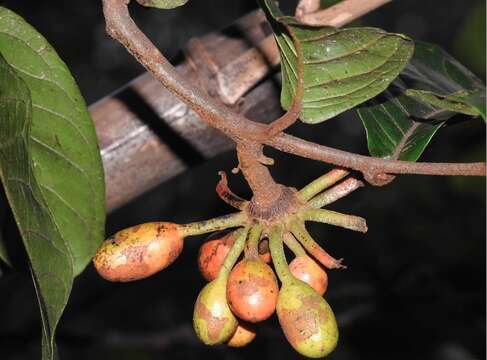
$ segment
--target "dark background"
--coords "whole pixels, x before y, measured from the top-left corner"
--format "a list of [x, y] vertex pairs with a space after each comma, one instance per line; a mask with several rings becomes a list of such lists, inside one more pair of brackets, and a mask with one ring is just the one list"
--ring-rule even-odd
[[[326, 226], [309, 226], [312, 233], [336, 257], [345, 257], [349, 270], [331, 272], [327, 298], [336, 313], [341, 331], [339, 346], [329, 359], [415, 359], [462, 360], [485, 359], [485, 179], [402, 176], [385, 188], [367, 187], [334, 205], [334, 209], [363, 216], [368, 219], [369, 233], [362, 235]], [[91, 266], [75, 281], [72, 297], [60, 324], [57, 337], [62, 359], [237, 359], [264, 358], [295, 359], [299, 357], [286, 342], [274, 318], [260, 325], [257, 339], [245, 349], [235, 350], [221, 346], [210, 348], [200, 344], [193, 333], [191, 322], [194, 301], [204, 282], [197, 270], [196, 257], [201, 238], [191, 238], [186, 244], [183, 254], [174, 265], [152, 278], [129, 284], [112, 284], [100, 279]], [[12, 0], [0, 2], [23, 16], [51, 42], [71, 69], [88, 103], [107, 95], [142, 72], [141, 67], [116, 43], [106, 36], [99, 1], [41, 1]], [[485, 2], [476, 0], [462, 1], [403, 0], [394, 2], [361, 19], [361, 24], [381, 27], [389, 31], [406, 33], [416, 39], [438, 43], [484, 79], [485, 73]], [[170, 181], [108, 217], [107, 234], [141, 222], [161, 219], [178, 222], [187, 222], [212, 217], [230, 210], [216, 198], [214, 191], [217, 170], [233, 168], [236, 161], [233, 152], [220, 156]], [[169, 57], [175, 56], [189, 38], [223, 27], [255, 7], [254, 1], [193, 0], [185, 7], [170, 12], [133, 8], [138, 23]], [[36, 359], [40, 357], [40, 320], [31, 280], [26, 273], [8, 272], [0, 281], [0, 359]], [[485, 127], [479, 119], [464, 122], [460, 115], [456, 125], [445, 128], [435, 138], [421, 159], [425, 161], [477, 161], [485, 159]], [[292, 132], [321, 143], [362, 153], [366, 152], [364, 130], [352, 111], [315, 127], [296, 125]], [[321, 164], [268, 151], [277, 160], [272, 172], [278, 180], [290, 186], [300, 187], [330, 168]], [[230, 179], [234, 191], [249, 196], [249, 191], [237, 176]]]

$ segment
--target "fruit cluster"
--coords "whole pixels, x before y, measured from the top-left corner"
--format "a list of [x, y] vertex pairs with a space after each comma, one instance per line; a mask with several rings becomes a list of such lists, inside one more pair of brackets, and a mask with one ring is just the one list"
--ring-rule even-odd
[[[338, 328], [332, 309], [323, 297], [328, 287], [328, 277], [324, 269], [344, 268], [340, 260], [334, 258], [315, 242], [305, 227], [305, 221], [317, 221], [364, 232], [368, 229], [363, 218], [325, 210], [320, 208], [350, 193], [362, 185], [360, 181], [349, 178], [331, 187], [349, 174], [343, 170], [332, 170], [298, 192], [294, 190], [292, 210], [271, 218], [259, 218], [249, 211], [250, 203], [238, 200], [237, 196], [229, 194], [224, 175], [216, 190], [224, 200], [230, 198], [240, 212], [200, 222], [181, 225], [167, 222], [157, 222], [142, 224], [120, 231], [105, 241], [94, 258], [94, 264], [101, 276], [112, 281], [131, 281], [151, 276], [171, 264], [182, 251], [184, 239], [188, 236], [197, 235], [232, 228], [230, 232], [213, 236], [201, 246], [198, 259], [199, 270], [209, 282], [200, 292], [194, 307], [193, 323], [196, 334], [206, 345], [225, 344], [235, 347], [245, 346], [256, 337], [254, 324], [267, 319], [275, 312], [286, 337], [295, 350], [307, 357], [318, 358], [328, 355], [336, 346], [338, 339]], [[288, 247], [295, 257], [288, 266], [283, 245]]]

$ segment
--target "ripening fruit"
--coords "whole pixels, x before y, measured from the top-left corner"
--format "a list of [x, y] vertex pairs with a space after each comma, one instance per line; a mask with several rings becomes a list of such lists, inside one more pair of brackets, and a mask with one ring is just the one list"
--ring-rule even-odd
[[251, 324], [244, 322], [239, 322], [239, 323], [235, 332], [226, 344], [230, 347], [243, 347], [247, 345], [254, 340], [256, 336], [256, 332], [254, 328]]
[[232, 247], [236, 239], [233, 231], [221, 237], [205, 242], [200, 248], [198, 258], [198, 266], [203, 277], [208, 281], [214, 280], [217, 276], [226, 256]]
[[327, 274], [323, 268], [314, 260], [308, 256], [297, 256], [289, 265], [289, 269], [294, 276], [295, 277], [311, 286], [319, 295], [323, 296], [327, 290], [328, 284], [328, 278]]
[[338, 330], [336, 320], [331, 308], [324, 298], [317, 294], [312, 288], [302, 281], [294, 279], [283, 284], [280, 290], [277, 306], [277, 313], [280, 324], [287, 339], [296, 351], [307, 357], [314, 358], [321, 358], [326, 356], [334, 350], [338, 341]]
[[182, 250], [184, 239], [179, 230], [179, 225], [167, 222], [152, 222], [134, 226], [120, 231], [104, 241], [98, 250], [93, 260], [94, 265], [100, 275], [104, 278], [111, 281], [119, 281], [123, 282], [136, 280], [148, 277], [158, 272], [168, 266], [178, 257]]
[[227, 298], [231, 309], [236, 316], [243, 320], [255, 323], [269, 318], [275, 311], [279, 289], [275, 275], [271, 267], [260, 260], [245, 259], [241, 261], [234, 267], [229, 276], [227, 286]]
[[228, 306], [226, 295], [226, 277], [219, 277], [206, 285], [201, 291], [196, 301], [193, 316], [193, 324], [195, 332], [202, 342], [208, 345], [213, 345], [226, 342], [235, 332], [237, 328], [238, 322]]

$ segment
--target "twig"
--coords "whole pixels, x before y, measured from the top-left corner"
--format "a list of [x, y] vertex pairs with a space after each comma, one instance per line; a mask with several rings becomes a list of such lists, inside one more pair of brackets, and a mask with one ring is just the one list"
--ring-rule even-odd
[[362, 172], [365, 176], [366, 180], [375, 185], [382, 185], [380, 179], [382, 174], [406, 174], [433, 175], [478, 176], [486, 176], [486, 166], [485, 162], [468, 163], [440, 163], [412, 162], [396, 160], [390, 160], [361, 155], [348, 152], [310, 142], [287, 134], [280, 134], [273, 139], [269, 140], [267, 144], [281, 151], [307, 158]]
[[348, 1], [343, 1], [333, 6], [320, 11], [305, 13], [298, 13], [296, 14], [300, 22], [310, 25], [321, 26], [326, 25], [335, 27], [339, 27], [344, 25], [391, 1], [393, 0], [346, 0]]
[[296, 8], [295, 14], [296, 18], [300, 19], [303, 15], [313, 13], [319, 10], [320, 8], [320, 0], [300, 0]]
[[321, 208], [334, 202], [348, 195], [359, 188], [365, 186], [362, 182], [352, 177], [345, 180], [331, 188], [321, 193], [309, 200], [308, 205], [313, 208]]
[[216, 187], [216, 191], [219, 197], [225, 202], [231, 206], [237, 209], [241, 210], [249, 203], [239, 196], [233, 193], [228, 187], [228, 182], [226, 174], [223, 170], [218, 172], [221, 178]]
[[[196, 112], [210, 125], [218, 129], [237, 142], [245, 142], [252, 141], [258, 143], [267, 129], [266, 125], [259, 124], [252, 121], [224, 106], [203, 92], [194, 88], [182, 78], [167, 60], [140, 30], [130, 17], [127, 6], [130, 1], [126, 0], [103, 0], [104, 12], [107, 23], [107, 30], [109, 34], [123, 44], [132, 55], [166, 87]], [[402, 161], [380, 159], [351, 153], [313, 143], [282, 133], [273, 138], [266, 140], [266, 144], [285, 152], [355, 170], [362, 172], [369, 182], [376, 185], [384, 185], [389, 179], [388, 174], [456, 175], [485, 176], [485, 163], [458, 164], [442, 163], [414, 163]], [[347, 8], [352, 4], [365, 3], [361, 0], [346, 0], [339, 4]], [[365, 11], [363, 5], [359, 11]], [[370, 5], [365, 8], [370, 9]]]
[[298, 195], [301, 200], [306, 201], [312, 198], [317, 194], [333, 185], [348, 175], [349, 173], [348, 171], [341, 169], [334, 169], [321, 176], [310, 183], [300, 190]]
[[[205, 121], [210, 125], [218, 129], [233, 139], [246, 138], [252, 137], [256, 130], [251, 124], [247, 124], [243, 116], [221, 105], [204, 92], [190, 85], [175, 69], [138, 27], [131, 18], [128, 9], [129, 0], [103, 0], [103, 9], [107, 32], [124, 46], [158, 81], [185, 103]], [[246, 125], [251, 127], [245, 130]]]
[[297, 83], [292, 105], [291, 105], [289, 109], [285, 114], [268, 125], [268, 129], [266, 133], [266, 138], [271, 138], [280, 133], [296, 122], [299, 118], [302, 106], [302, 102], [304, 93], [304, 63], [303, 54], [300, 41], [297, 38], [292, 28], [290, 27], [286, 27], [292, 38], [297, 56]]

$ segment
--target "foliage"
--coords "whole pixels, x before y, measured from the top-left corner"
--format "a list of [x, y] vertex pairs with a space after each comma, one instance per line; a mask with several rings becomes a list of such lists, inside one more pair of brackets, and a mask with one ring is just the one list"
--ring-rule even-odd
[[2, 182], [26, 249], [39, 301], [43, 323], [43, 352], [45, 360], [55, 358], [54, 334], [57, 324], [69, 297], [74, 277], [80, 273], [90, 261], [104, 236], [104, 186], [103, 171], [95, 131], [84, 102], [75, 83], [66, 66], [45, 39], [21, 18], [5, 8], [0, 8], [0, 43], [1, 63], [0, 80], [1, 157], [0, 162]]

